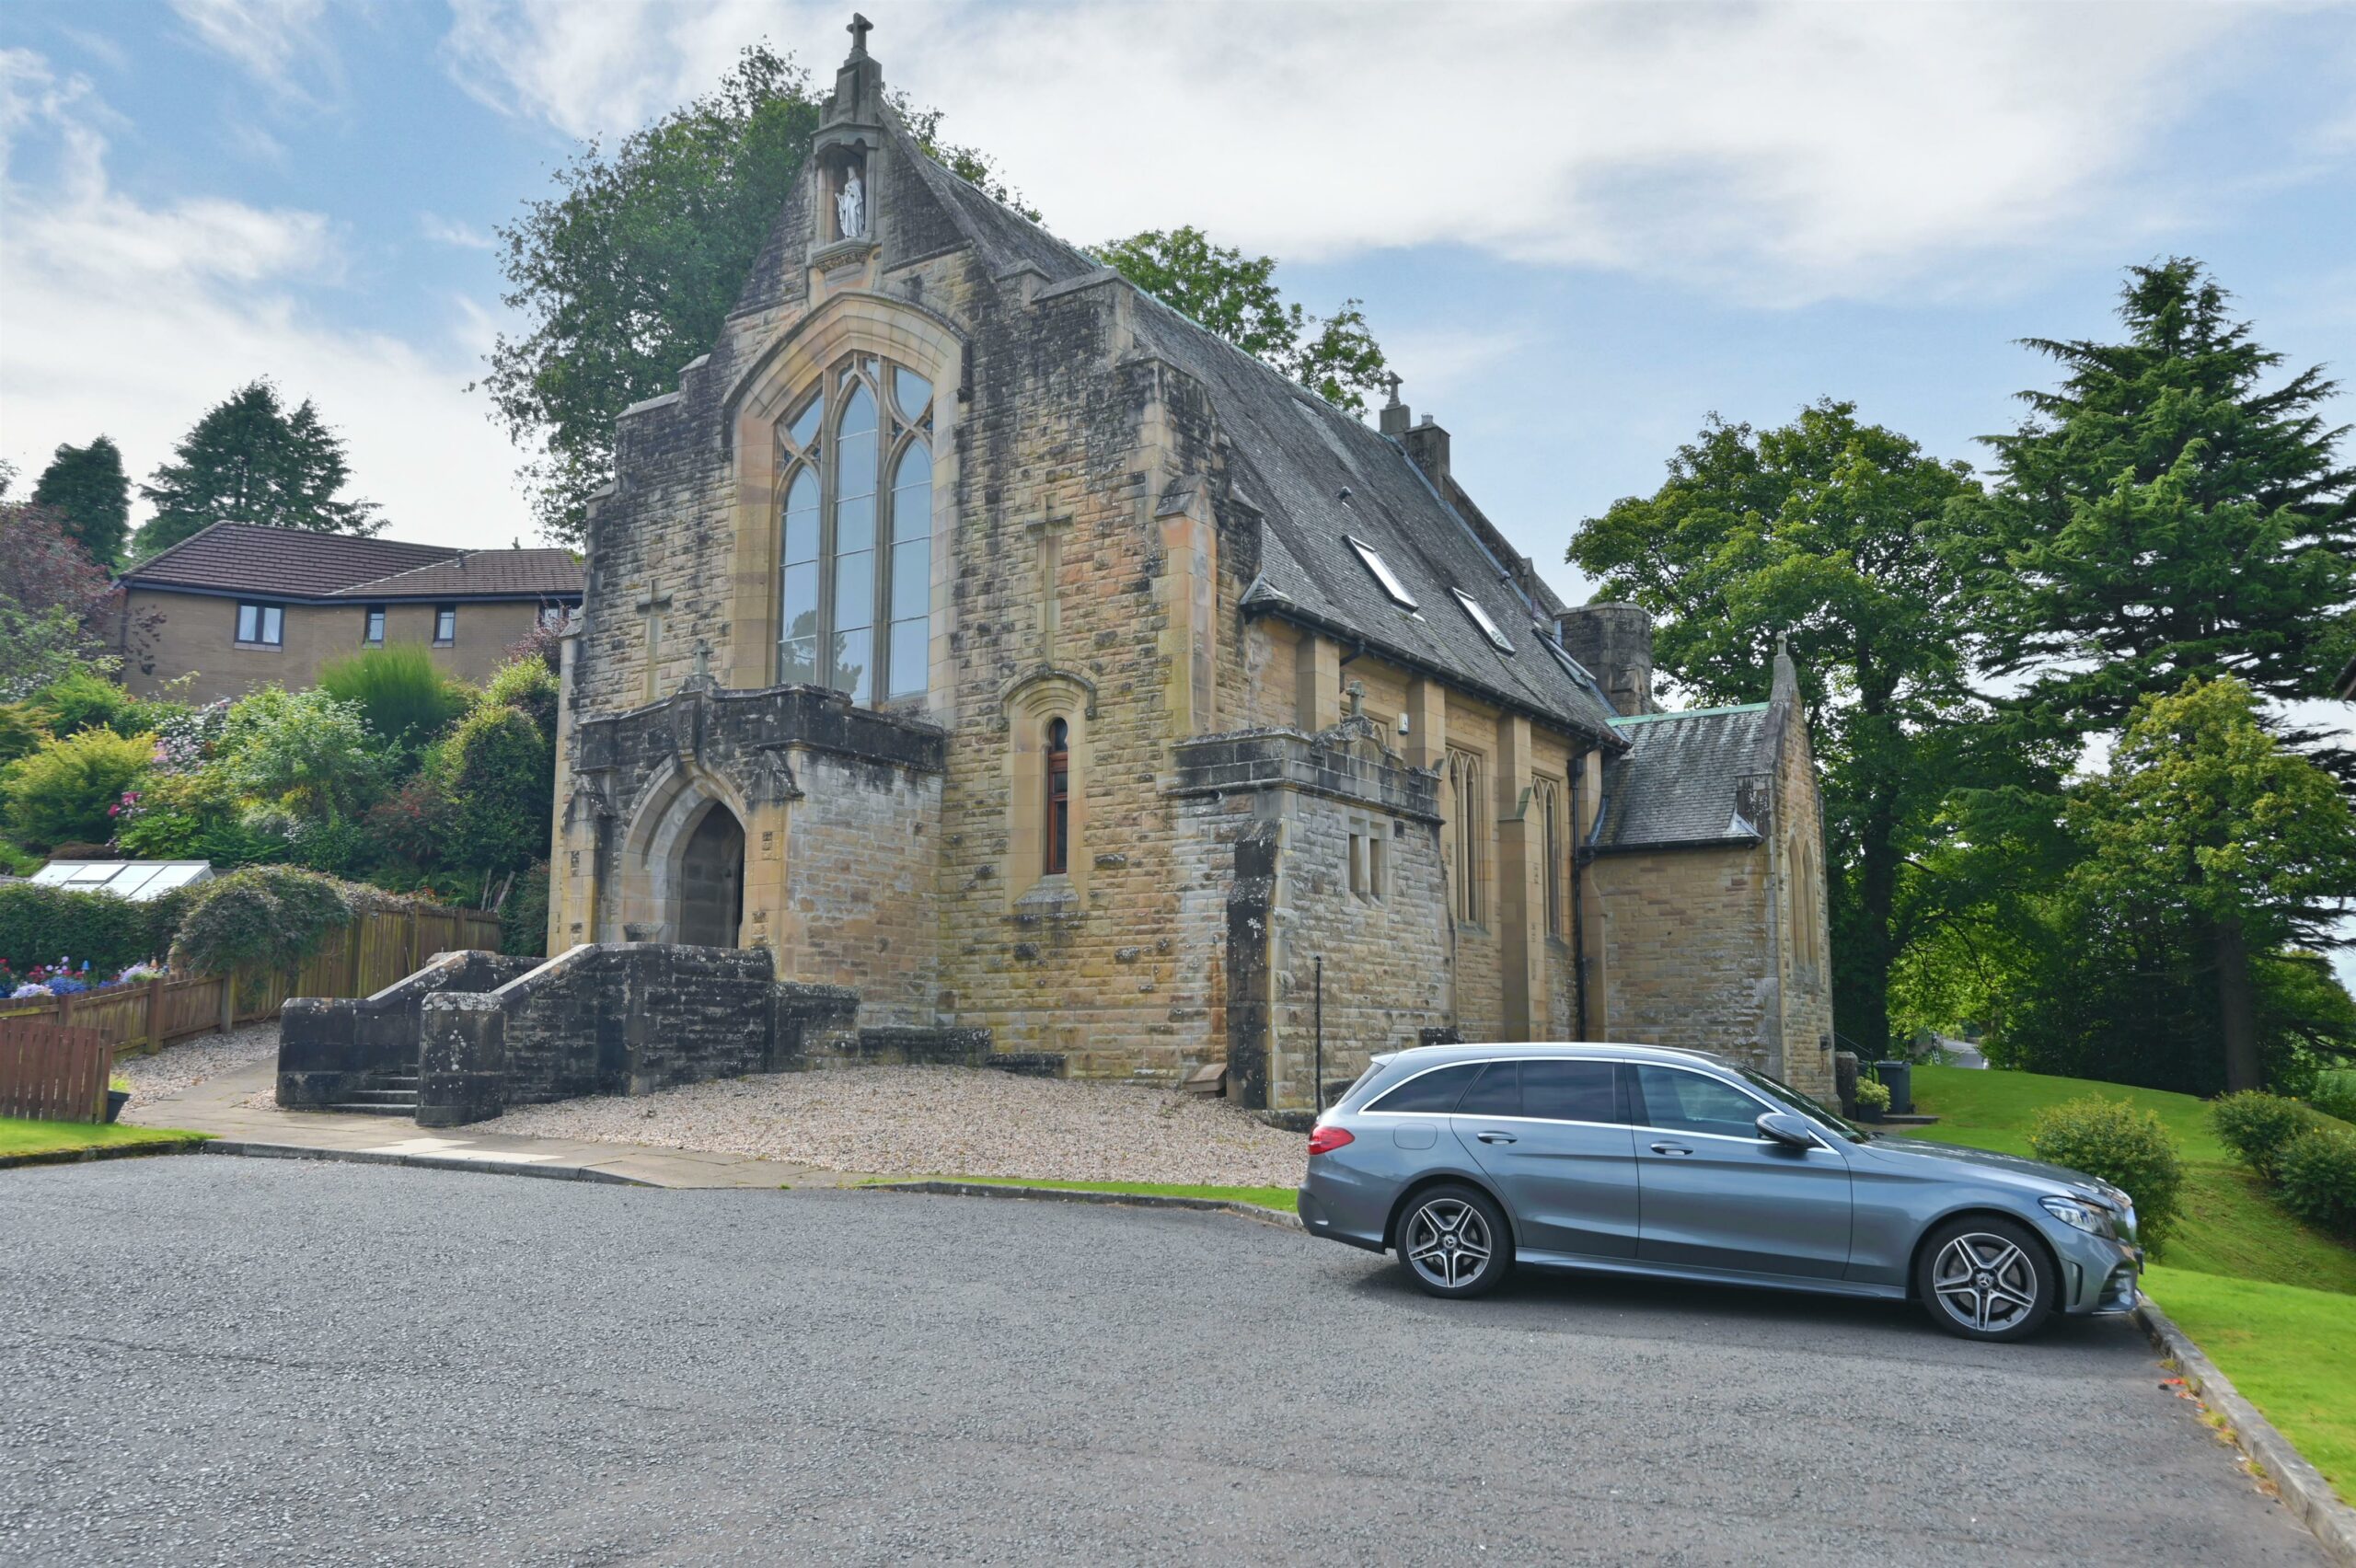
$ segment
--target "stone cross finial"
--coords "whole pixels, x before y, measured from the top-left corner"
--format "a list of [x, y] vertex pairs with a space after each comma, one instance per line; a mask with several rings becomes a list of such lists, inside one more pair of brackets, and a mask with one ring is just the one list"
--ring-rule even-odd
[[1388, 407], [1397, 407], [1400, 403], [1398, 391], [1403, 378], [1392, 371], [1387, 371], [1380, 379], [1387, 388], [1388, 396]]
[[866, 35], [874, 26], [860, 14], [855, 13], [846, 30], [851, 33], [854, 41], [851, 58], [862, 58], [867, 54]]
[[710, 679], [710, 650], [708, 645], [699, 645], [695, 657], [694, 674], [699, 681]]
[[1349, 717], [1354, 718], [1363, 718], [1363, 705], [1365, 694], [1365, 687], [1362, 682], [1355, 679], [1348, 683], [1345, 691], [1348, 701]]

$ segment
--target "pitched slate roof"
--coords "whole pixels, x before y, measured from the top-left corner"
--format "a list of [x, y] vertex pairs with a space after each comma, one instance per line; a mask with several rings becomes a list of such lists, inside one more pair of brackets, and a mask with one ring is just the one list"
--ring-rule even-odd
[[460, 552], [434, 562], [340, 591], [340, 597], [375, 600], [498, 596], [557, 598], [580, 597], [584, 589], [585, 569], [567, 549], [535, 548]]
[[1605, 764], [1601, 809], [1590, 842], [1599, 851], [1755, 842], [1762, 836], [1738, 809], [1738, 790], [1743, 780], [1773, 772], [1779, 735], [1779, 704], [1761, 703], [1746, 706], [1618, 718], [1612, 726], [1630, 744], [1627, 752]]
[[[1270, 614], [1302, 622], [1616, 749], [1611, 706], [1584, 670], [1548, 645], [1554, 633], [1532, 623], [1559, 606], [1525, 601], [1469, 521], [1453, 511], [1399, 444], [1315, 396], [924, 156], [895, 120], [889, 128], [900, 150], [995, 277], [1033, 267], [1052, 285], [1102, 281], [1134, 295], [1138, 330], [1151, 349], [1208, 387], [1221, 421], [1234, 439], [1236, 494], [1263, 514], [1262, 569], [1245, 599], [1246, 614]], [[1344, 536], [1356, 536], [1380, 552], [1418, 603], [1414, 612], [1395, 605]], [[1459, 589], [1479, 602], [1513, 647], [1500, 651], [1452, 595]]]
[[[447, 547], [226, 522], [213, 525], [121, 575], [125, 584], [206, 594], [262, 595], [281, 599], [523, 596], [577, 596], [583, 592], [583, 569], [563, 550], [537, 549], [466, 552]], [[466, 560], [465, 576], [454, 563]]]

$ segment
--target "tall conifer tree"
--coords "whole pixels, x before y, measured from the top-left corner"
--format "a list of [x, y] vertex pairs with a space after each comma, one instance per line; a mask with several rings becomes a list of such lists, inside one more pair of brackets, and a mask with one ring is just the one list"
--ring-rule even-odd
[[61, 443], [35, 485], [31, 500], [59, 515], [67, 530], [100, 566], [111, 568], [120, 561], [128, 534], [129, 483], [119, 447], [102, 433], [84, 447]]
[[349, 474], [341, 441], [307, 399], [288, 414], [270, 382], [257, 380], [206, 412], [141, 492], [157, 510], [136, 536], [134, 554], [144, 558], [169, 548], [215, 522], [235, 522], [316, 531], [373, 535], [385, 525], [374, 502], [341, 498]]

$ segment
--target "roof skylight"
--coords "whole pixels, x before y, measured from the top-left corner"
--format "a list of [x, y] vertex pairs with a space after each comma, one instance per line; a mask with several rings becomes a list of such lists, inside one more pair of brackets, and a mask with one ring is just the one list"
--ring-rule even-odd
[[1500, 651], [1508, 653], [1513, 651], [1513, 645], [1482, 605], [1471, 596], [1459, 589], [1450, 588], [1450, 592], [1493, 645]]
[[1381, 555], [1370, 546], [1352, 536], [1345, 535], [1345, 539], [1354, 549], [1390, 598], [1403, 608], [1413, 610], [1417, 609], [1417, 603]]

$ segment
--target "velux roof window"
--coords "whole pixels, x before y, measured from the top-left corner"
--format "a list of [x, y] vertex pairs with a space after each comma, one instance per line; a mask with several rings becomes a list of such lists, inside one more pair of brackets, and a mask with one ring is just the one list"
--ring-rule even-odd
[[1501, 651], [1510, 653], [1514, 647], [1486, 611], [1477, 601], [1461, 590], [1451, 588], [1450, 592], [1493, 645]]
[[1345, 535], [1345, 538], [1392, 600], [1403, 608], [1415, 611], [1417, 603], [1381, 555], [1370, 546], [1352, 536]]

